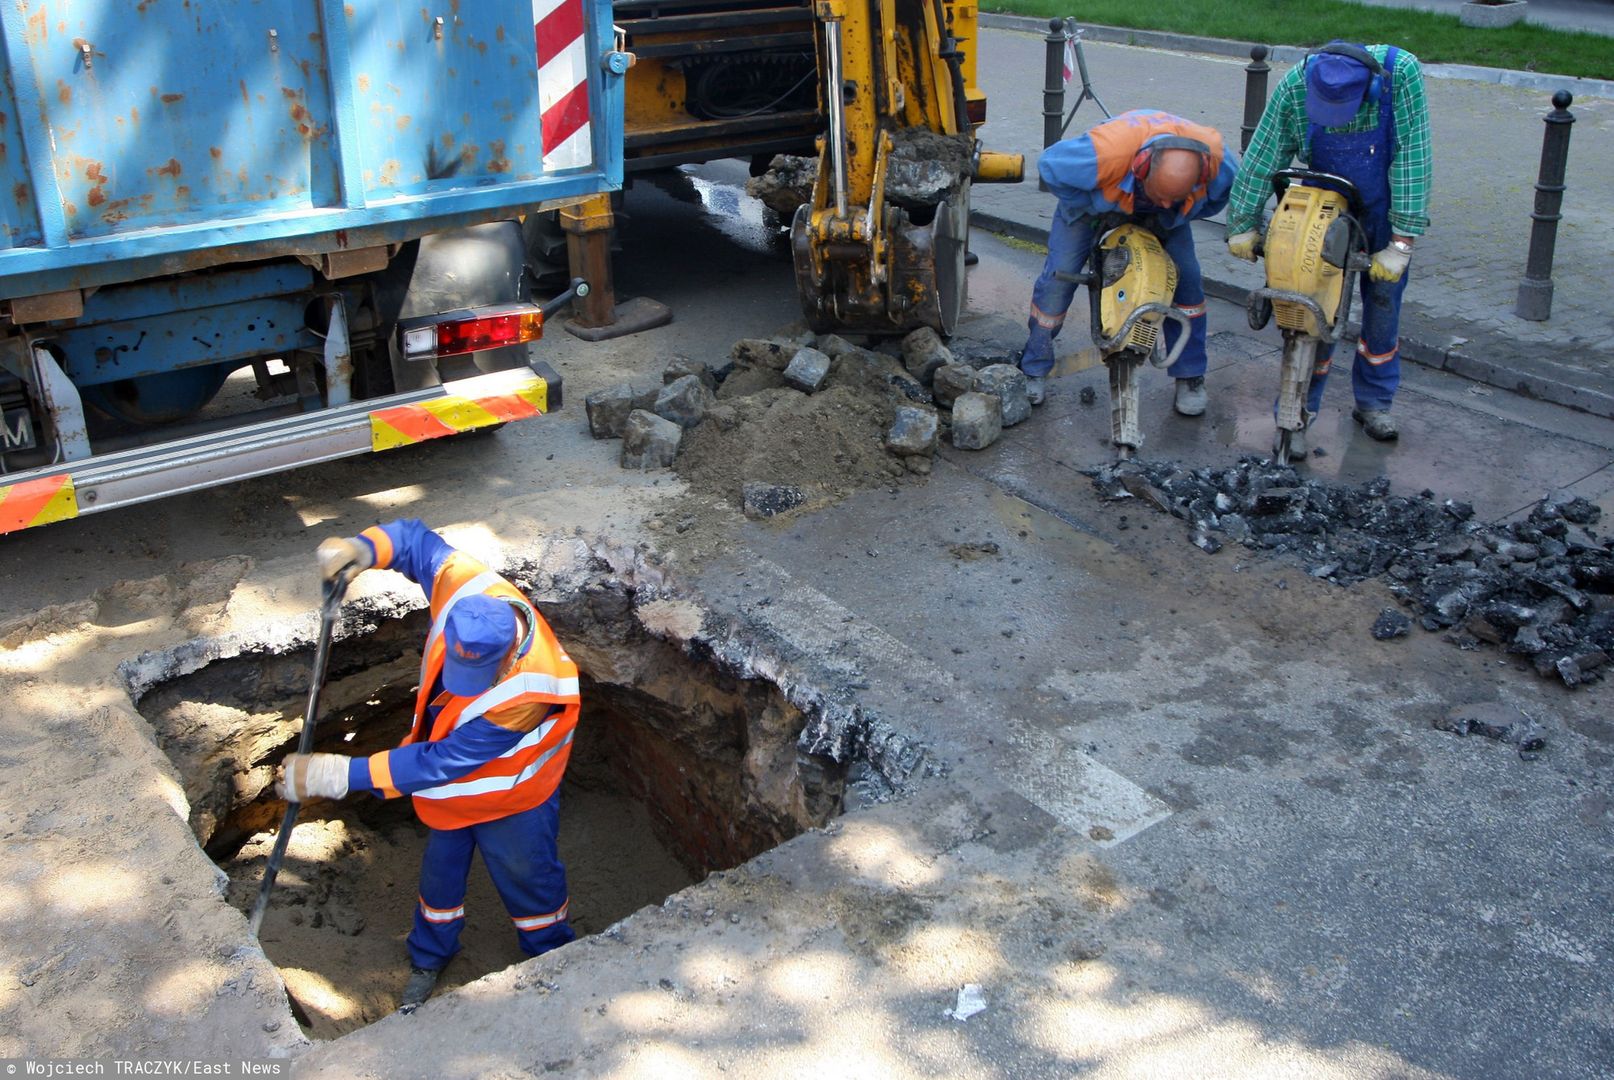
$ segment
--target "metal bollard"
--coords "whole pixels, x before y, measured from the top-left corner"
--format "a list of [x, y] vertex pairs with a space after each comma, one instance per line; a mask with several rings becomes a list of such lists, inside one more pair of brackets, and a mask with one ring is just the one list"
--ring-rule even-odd
[[1266, 105], [1268, 94], [1268, 78], [1271, 68], [1265, 61], [1270, 49], [1262, 45], [1255, 45], [1250, 50], [1251, 62], [1245, 69], [1247, 74], [1245, 92], [1243, 123], [1241, 127], [1241, 153], [1247, 149]]
[[[1058, 142], [1062, 134], [1062, 124], [1064, 97], [1063, 61], [1066, 36], [1065, 20], [1061, 18], [1051, 18], [1048, 23], [1049, 30], [1045, 38], [1045, 80], [1043, 94], [1044, 148]], [[1039, 177], [1039, 190], [1048, 191], [1047, 185]]]
[[1563, 195], [1570, 130], [1575, 118], [1568, 109], [1573, 97], [1567, 90], [1559, 90], [1552, 97], [1553, 110], [1544, 116], [1545, 129], [1531, 235], [1524, 280], [1519, 287], [1515, 309], [1516, 316], [1531, 321], [1545, 321], [1550, 317], [1554, 287], [1551, 278], [1557, 227]]

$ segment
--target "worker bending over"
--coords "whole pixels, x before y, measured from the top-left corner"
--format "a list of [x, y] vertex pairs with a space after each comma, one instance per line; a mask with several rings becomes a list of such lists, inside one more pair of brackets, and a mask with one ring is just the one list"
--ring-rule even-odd
[[578, 670], [545, 621], [518, 588], [414, 519], [366, 529], [356, 539], [327, 539], [316, 553], [324, 578], [345, 581], [370, 568], [398, 570], [425, 589], [433, 621], [424, 648], [412, 728], [398, 748], [363, 758], [321, 753], [288, 755], [276, 792], [291, 802], [363, 791], [386, 799], [411, 794], [417, 816], [430, 829], [422, 864], [418, 904], [407, 946], [412, 971], [402, 999], [402, 1011], [410, 1011], [428, 998], [441, 971], [456, 952], [465, 917], [464, 901], [473, 852], [478, 850], [514, 924], [521, 949], [535, 956], [571, 941], [565, 873], [557, 854], [558, 790], [567, 762], [580, 708]]
[[[1033, 288], [1028, 338], [1020, 358], [1033, 404], [1040, 404], [1045, 397], [1045, 380], [1054, 363], [1053, 340], [1059, 332], [1078, 286], [1054, 276], [1059, 273], [1079, 273], [1089, 258], [1095, 232], [1108, 218], [1133, 220], [1155, 231], [1178, 270], [1178, 281], [1172, 304], [1190, 320], [1190, 338], [1168, 373], [1176, 379], [1175, 410], [1184, 416], [1199, 416], [1205, 411], [1206, 327], [1202, 277], [1189, 222], [1216, 214], [1225, 205], [1239, 165], [1215, 130], [1160, 111], [1136, 109], [1043, 150], [1038, 173], [1059, 201], [1049, 233], [1047, 260]], [[1181, 330], [1174, 320], [1166, 320], [1165, 331], [1168, 352]]]
[[[1297, 159], [1312, 169], [1341, 176], [1356, 186], [1364, 203], [1362, 222], [1373, 260], [1369, 274], [1361, 276], [1362, 330], [1352, 368], [1355, 419], [1372, 439], [1395, 440], [1399, 433], [1390, 411], [1399, 383], [1399, 316], [1415, 239], [1425, 231], [1432, 168], [1427, 100], [1419, 61], [1412, 53], [1386, 44], [1364, 46], [1335, 41], [1315, 51], [1281, 78], [1254, 132], [1230, 198], [1226, 218], [1229, 250], [1236, 256], [1255, 262], [1263, 208], [1271, 192], [1271, 176]], [[1326, 343], [1318, 352], [1306, 407], [1308, 418], [1319, 410], [1334, 347]], [[1291, 443], [1291, 453], [1304, 454], [1304, 444]]]

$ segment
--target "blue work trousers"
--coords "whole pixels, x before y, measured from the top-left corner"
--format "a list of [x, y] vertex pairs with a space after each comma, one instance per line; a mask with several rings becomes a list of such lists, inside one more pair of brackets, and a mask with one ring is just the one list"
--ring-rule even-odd
[[[1034, 285], [1031, 312], [1028, 321], [1029, 335], [1019, 363], [1026, 376], [1045, 377], [1054, 364], [1054, 342], [1079, 286], [1056, 278], [1055, 273], [1080, 273], [1089, 259], [1094, 233], [1085, 216], [1068, 210], [1064, 203], [1058, 204], [1049, 233], [1049, 252], [1043, 268]], [[1207, 368], [1205, 302], [1202, 279], [1190, 224], [1185, 223], [1166, 232], [1161, 243], [1178, 270], [1178, 282], [1172, 303], [1190, 317], [1190, 337], [1177, 361], [1166, 370], [1174, 379], [1202, 376]], [[1165, 344], [1169, 351], [1181, 332], [1175, 320], [1165, 322]]]
[[[1388, 79], [1379, 94], [1379, 124], [1373, 129], [1361, 132], [1332, 133], [1315, 124], [1310, 125], [1311, 168], [1345, 178], [1356, 186], [1363, 206], [1359, 219], [1370, 253], [1379, 251], [1391, 240], [1389, 170], [1397, 149], [1392, 88]], [[1402, 299], [1410, 274], [1410, 267], [1397, 282], [1376, 282], [1364, 271], [1360, 276], [1362, 334], [1351, 370], [1355, 405], [1362, 410], [1389, 410], [1398, 387], [1400, 373], [1398, 331]], [[1334, 348], [1319, 349], [1306, 409], [1315, 414], [1319, 410]], [[1384, 62], [1385, 71], [1394, 72], [1397, 49], [1390, 48]]]
[[411, 963], [418, 968], [442, 969], [456, 952], [465, 917], [464, 902], [473, 853], [478, 849], [515, 928], [521, 949], [529, 955], [540, 955], [576, 938], [566, 919], [568, 895], [564, 868], [558, 857], [556, 844], [559, 792], [529, 811], [458, 829], [430, 831], [421, 869], [419, 898], [407, 947]]
[[[1402, 300], [1411, 273], [1410, 266], [1396, 282], [1374, 281], [1366, 270], [1359, 275], [1361, 335], [1351, 370], [1352, 384], [1356, 408], [1369, 411], [1390, 409], [1399, 385], [1400, 373], [1398, 331]], [[1319, 411], [1331, 364], [1334, 345], [1319, 348], [1306, 408], [1314, 415]]]

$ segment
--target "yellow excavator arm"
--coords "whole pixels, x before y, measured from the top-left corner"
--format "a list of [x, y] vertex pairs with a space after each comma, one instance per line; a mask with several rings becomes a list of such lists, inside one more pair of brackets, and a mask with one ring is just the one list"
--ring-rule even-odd
[[807, 320], [817, 332], [903, 333], [926, 325], [950, 334], [967, 302], [966, 263], [970, 184], [976, 180], [1018, 182], [1024, 170], [1020, 155], [983, 154], [976, 141], [966, 85], [967, 66], [952, 21], [962, 9], [973, 31], [974, 7], [946, 7], [941, 0], [814, 0], [820, 100], [827, 128], [818, 141], [818, 166], [811, 201], [798, 209], [792, 225], [792, 245], [798, 288]]

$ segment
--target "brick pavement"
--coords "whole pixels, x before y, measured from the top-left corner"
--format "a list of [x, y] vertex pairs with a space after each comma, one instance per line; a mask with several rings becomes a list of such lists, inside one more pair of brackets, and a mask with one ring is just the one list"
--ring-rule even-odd
[[[1548, 91], [1441, 77], [1428, 82], [1434, 140], [1435, 176], [1430, 231], [1417, 248], [1403, 319], [1403, 357], [1450, 370], [1483, 382], [1614, 418], [1614, 181], [1614, 96], [1581, 96], [1572, 107], [1575, 117], [1555, 263], [1553, 314], [1544, 324], [1521, 320], [1511, 313], [1525, 262]], [[1054, 200], [1036, 189], [1035, 161], [1041, 146], [1043, 43], [1038, 33], [988, 28], [982, 31], [979, 78], [990, 104], [984, 142], [990, 149], [1026, 153], [1028, 181], [1019, 185], [977, 185], [973, 194], [975, 224], [1030, 239], [1045, 238]], [[1241, 59], [1089, 41], [1084, 48], [1095, 91], [1112, 112], [1154, 106], [1218, 128], [1237, 146], [1245, 81]], [[1221, 224], [1201, 223], [1196, 229], [1208, 290], [1238, 300], [1259, 280], [1257, 270], [1226, 255]], [[1093, 102], [1084, 102], [1069, 133], [1103, 119]], [[1275, 63], [1272, 83], [1286, 67]]]

